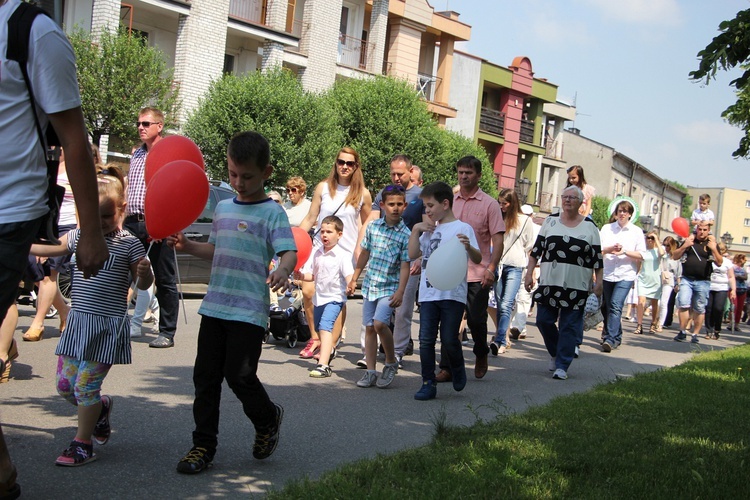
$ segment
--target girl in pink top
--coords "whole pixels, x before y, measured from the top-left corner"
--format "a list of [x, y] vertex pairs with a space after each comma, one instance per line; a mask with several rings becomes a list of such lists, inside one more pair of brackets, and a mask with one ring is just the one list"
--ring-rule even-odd
[[567, 169], [568, 178], [566, 187], [573, 186], [577, 186], [584, 193], [584, 198], [579, 209], [579, 214], [585, 216], [589, 215], [592, 211], [591, 201], [594, 195], [595, 191], [594, 187], [586, 183], [584, 175], [584, 169], [579, 165], [574, 165]]

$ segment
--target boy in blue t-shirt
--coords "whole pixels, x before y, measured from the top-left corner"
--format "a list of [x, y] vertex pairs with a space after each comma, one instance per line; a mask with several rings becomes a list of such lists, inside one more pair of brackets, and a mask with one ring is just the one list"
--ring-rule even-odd
[[462, 391], [466, 383], [466, 375], [461, 343], [459, 337], [459, 328], [467, 300], [468, 286], [465, 280], [451, 290], [440, 290], [432, 286], [426, 276], [426, 267], [432, 252], [445, 242], [455, 237], [464, 245], [471, 261], [478, 264], [482, 259], [474, 231], [470, 225], [457, 219], [452, 210], [454, 196], [452, 189], [447, 183], [436, 182], [426, 185], [421, 194], [425, 207], [425, 212], [432, 221], [417, 223], [412, 229], [408, 247], [409, 258], [413, 260], [422, 257], [422, 271], [419, 291], [420, 303], [420, 327], [419, 336], [421, 369], [423, 382], [421, 388], [413, 397], [418, 400], [428, 400], [436, 398], [437, 386], [435, 372], [435, 347], [438, 331], [453, 374], [453, 386], [456, 391]]
[[[210, 467], [218, 444], [219, 408], [222, 383], [224, 379], [242, 403], [244, 411], [257, 430], [252, 455], [257, 459], [263, 459], [275, 452], [284, 408], [272, 402], [256, 374], [269, 314], [269, 287], [275, 291], [286, 289], [288, 277], [296, 265], [296, 247], [286, 213], [282, 207], [266, 196], [263, 184], [272, 172], [269, 144], [263, 136], [255, 132], [243, 132], [235, 135], [228, 145], [227, 155], [230, 184], [238, 192], [235, 198], [222, 201], [216, 206], [211, 234], [207, 243], [190, 241], [181, 233], [169, 240], [179, 250], [212, 261], [211, 275], [207, 293], [198, 312], [202, 315], [193, 378], [195, 384], [193, 447], [177, 466], [178, 473], [196, 474]], [[269, 275], [269, 264], [274, 255], [280, 255], [279, 267]]]

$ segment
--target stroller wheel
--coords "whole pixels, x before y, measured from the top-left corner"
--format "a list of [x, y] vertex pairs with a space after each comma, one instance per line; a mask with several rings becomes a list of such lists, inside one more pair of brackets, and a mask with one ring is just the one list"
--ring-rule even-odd
[[287, 343], [288, 347], [293, 348], [297, 345], [297, 341], [298, 339], [296, 330], [291, 332], [290, 332], [287, 338]]

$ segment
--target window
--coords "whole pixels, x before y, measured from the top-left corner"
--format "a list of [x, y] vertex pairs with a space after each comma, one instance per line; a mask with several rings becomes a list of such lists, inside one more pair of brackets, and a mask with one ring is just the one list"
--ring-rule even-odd
[[746, 200], [745, 208], [746, 206], [746, 208], [750, 208], [750, 200]]
[[744, 244], [748, 244], [748, 242], [749, 238], [743, 236], [742, 238], [742, 242], [743, 246]]
[[229, 75], [233, 74], [234, 70], [235, 60], [235, 56], [230, 54], [225, 54], [224, 58], [223, 73]]
[[746, 218], [744, 220], [744, 226], [746, 227], [750, 227], [750, 219]]

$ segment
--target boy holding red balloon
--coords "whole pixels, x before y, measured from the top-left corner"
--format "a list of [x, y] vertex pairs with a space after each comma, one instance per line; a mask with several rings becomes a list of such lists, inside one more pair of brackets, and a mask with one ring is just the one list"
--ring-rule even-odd
[[[272, 172], [269, 144], [263, 136], [254, 132], [243, 132], [234, 136], [228, 145], [227, 158], [230, 183], [237, 193], [236, 198], [222, 201], [216, 206], [212, 229], [208, 242], [202, 243], [188, 240], [181, 232], [168, 241], [178, 249], [213, 262], [207, 293], [199, 310], [202, 315], [193, 378], [195, 384], [193, 447], [177, 466], [178, 473], [195, 474], [211, 467], [217, 444], [221, 387], [224, 379], [242, 403], [245, 413], [255, 426], [256, 432], [252, 455], [257, 459], [265, 459], [275, 452], [284, 408], [272, 402], [256, 374], [269, 314], [269, 286], [275, 291], [287, 289], [288, 277], [294, 268], [297, 260], [294, 238], [284, 209], [266, 196], [263, 185]], [[279, 266], [269, 275], [269, 263], [274, 255], [279, 255]]]

